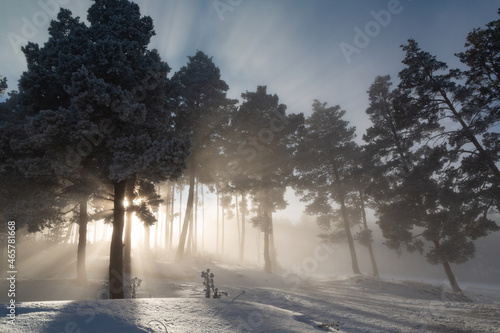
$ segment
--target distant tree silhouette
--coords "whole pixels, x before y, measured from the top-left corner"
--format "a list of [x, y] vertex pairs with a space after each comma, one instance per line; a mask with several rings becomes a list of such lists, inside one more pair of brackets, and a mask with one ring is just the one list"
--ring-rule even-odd
[[[294, 183], [294, 187], [303, 200], [309, 202], [306, 208], [307, 212], [318, 216], [317, 220], [320, 225], [327, 229], [337, 221], [341, 222], [337, 231], [329, 235], [329, 239], [340, 237], [347, 240], [349, 247], [353, 272], [356, 274], [360, 274], [353, 238], [351, 231], [353, 220], [350, 216], [347, 205], [349, 193], [354, 191], [353, 183], [350, 176], [357, 167], [357, 156], [359, 152], [359, 148], [354, 141], [355, 131], [343, 117], [346, 113], [338, 106], [328, 107], [326, 103], [315, 100], [313, 104], [313, 113], [305, 121], [305, 129], [299, 137], [294, 160], [296, 171], [296, 177]], [[340, 205], [340, 212], [332, 208], [333, 203]]]

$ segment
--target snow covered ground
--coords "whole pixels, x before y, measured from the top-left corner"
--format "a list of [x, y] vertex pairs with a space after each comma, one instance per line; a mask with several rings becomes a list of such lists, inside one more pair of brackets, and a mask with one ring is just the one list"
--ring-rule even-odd
[[[193, 261], [189, 264], [181, 266], [170, 264], [152, 264], [157, 273], [149, 271], [138, 290], [136, 299], [112, 300], [100, 299], [105, 292], [104, 280], [92, 279], [87, 286], [77, 286], [72, 279], [26, 279], [17, 282], [18, 293], [15, 325], [8, 322], [6, 303], [1, 308], [0, 332], [48, 332], [52, 333], [69, 332], [75, 333], [94, 332], [167, 332], [171, 333], [224, 332], [408, 332], [416, 333], [431, 332], [500, 332], [500, 288], [463, 285], [465, 296], [459, 296], [450, 292], [446, 287], [427, 283], [357, 275], [331, 277], [327, 276], [291, 277], [284, 279], [282, 275], [270, 275], [254, 268]], [[204, 299], [201, 272], [208, 264], [215, 276], [215, 284], [220, 290], [228, 292], [230, 296], [220, 299]], [[0, 290], [6, 290], [5, 278], [0, 285]], [[5, 294], [0, 301], [5, 302]]]

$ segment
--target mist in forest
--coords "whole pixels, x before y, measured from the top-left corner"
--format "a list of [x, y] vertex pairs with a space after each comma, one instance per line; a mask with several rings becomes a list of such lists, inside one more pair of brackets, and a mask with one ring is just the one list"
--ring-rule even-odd
[[[45, 3], [17, 28], [7, 28], [11, 50], [2, 50], [13, 64], [0, 79], [0, 236], [2, 248], [1, 274], [19, 271], [18, 279], [74, 280], [75, 285], [97, 284], [107, 290], [102, 298], [123, 299], [132, 277], [175, 280], [194, 279], [184, 268], [191, 266], [229, 265], [263, 273], [290, 288], [311, 276], [370, 275], [377, 277], [430, 280], [449, 285], [458, 294], [467, 283], [498, 283], [499, 213], [498, 189], [500, 176], [499, 87], [498, 58], [486, 56], [498, 52], [499, 19], [491, 13], [462, 3], [459, 14], [469, 25], [454, 22], [454, 32], [433, 26], [451, 44], [437, 48], [438, 39], [429, 32], [408, 27], [430, 28], [419, 20], [432, 8], [422, 4], [392, 2], [362, 5], [367, 15], [350, 22], [339, 9], [355, 12], [349, 5], [316, 1], [315, 5], [296, 2], [284, 15], [285, 2], [240, 2], [221, 14], [220, 8], [206, 3], [193, 9], [178, 1], [160, 5], [144, 1], [100, 0], [85, 4], [75, 2], [49, 19]], [[43, 17], [48, 21], [35, 30], [29, 19]], [[333, 24], [329, 12], [342, 19], [343, 29]], [[203, 12], [217, 23], [194, 20]], [[34, 42], [17, 38], [31, 29]], [[265, 25], [254, 21], [266, 9]], [[318, 31], [315, 16], [329, 28]], [[312, 44], [310, 36], [319, 36], [321, 47]], [[471, 27], [470, 17], [482, 28]], [[335, 52], [323, 45], [335, 45]], [[470, 15], [469, 9], [483, 14]]]

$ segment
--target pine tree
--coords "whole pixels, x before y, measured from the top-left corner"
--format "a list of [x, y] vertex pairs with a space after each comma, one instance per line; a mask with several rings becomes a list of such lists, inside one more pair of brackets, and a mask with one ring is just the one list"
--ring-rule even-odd
[[292, 139], [303, 122], [303, 115], [286, 114], [286, 106], [279, 103], [279, 96], [267, 94], [266, 86], [258, 86], [256, 92], [247, 92], [242, 94], [243, 102], [231, 119], [231, 134], [226, 147], [226, 156], [230, 164], [231, 171], [226, 173], [222, 178], [227, 184], [231, 183], [242, 194], [248, 191], [259, 209], [256, 217], [252, 219], [253, 224], [264, 233], [264, 248], [265, 272], [272, 273], [276, 268], [275, 251], [272, 246], [273, 230], [272, 213], [277, 210], [285, 208], [287, 204], [283, 197], [292, 174], [293, 168], [290, 160], [292, 155]]
[[7, 82], [7, 78], [2, 78], [1, 74], [0, 77], [0, 95], [6, 94], [5, 93], [6, 89], [7, 91], [8, 86]]
[[228, 110], [236, 102], [225, 97], [229, 87], [220, 77], [220, 71], [209, 57], [199, 50], [194, 56], [189, 57], [188, 64], [175, 73], [171, 80], [175, 91], [174, 95], [179, 112], [177, 118], [179, 125], [184, 126], [184, 131], [190, 134], [193, 146], [188, 161], [189, 188], [187, 206], [179, 242], [179, 246], [176, 255], [176, 261], [180, 262], [184, 255], [186, 241], [189, 225], [193, 223], [194, 190], [196, 179], [204, 183], [210, 182], [209, 174], [210, 160], [215, 159], [218, 153], [218, 147], [221, 135], [228, 122]]
[[[30, 177], [46, 176], [51, 173], [57, 174], [57, 181], [72, 185], [65, 187], [64, 194], [60, 188], [54, 199], [62, 195], [82, 205], [79, 221], [81, 234], [77, 258], [77, 278], [84, 283], [86, 279], [85, 266], [85, 235], [87, 220], [87, 216], [85, 207], [89, 196], [89, 189], [84, 179], [86, 171], [68, 168], [63, 157], [68, 154], [64, 150], [66, 140], [69, 135], [78, 135], [73, 132], [74, 125], [69, 114], [66, 109], [70, 103], [71, 97], [65, 90], [66, 85], [71, 85], [73, 77], [72, 73], [81, 65], [80, 61], [83, 57], [84, 47], [88, 44], [83, 36], [87, 28], [78, 20], [71, 17], [71, 12], [67, 10], [61, 10], [56, 21], [52, 21], [49, 30], [49, 41], [40, 49], [37, 44], [29, 43], [23, 49], [27, 60], [28, 70], [22, 74], [19, 84], [19, 93], [16, 97], [16, 114], [23, 116], [28, 119], [24, 127], [26, 131], [26, 137], [22, 140], [24, 146], [32, 146], [31, 153], [18, 158], [18, 165], [22, 159], [29, 165], [34, 165], [32, 159], [35, 155], [39, 163], [45, 163], [45, 169], [38, 168], [38, 176], [34, 172]], [[27, 165], [21, 168], [27, 170]]]
[[245, 218], [248, 214], [247, 202], [246, 193], [242, 193], [241, 198], [239, 210], [241, 213], [241, 239], [240, 243], [239, 256], [240, 262], [243, 262], [244, 258], [245, 242], [246, 237], [245, 226], [246, 219]]
[[[89, 10], [87, 19], [91, 23], [88, 27], [71, 16], [71, 12], [62, 9], [57, 20], [51, 23], [49, 41], [41, 48], [31, 42], [23, 49], [28, 62], [28, 71], [23, 73], [19, 85], [19, 97], [17, 105], [22, 115], [28, 117], [26, 146], [29, 141], [35, 141], [41, 156], [38, 160], [51, 166], [44, 168], [56, 179], [71, 180], [72, 186], [68, 189], [74, 194], [73, 199], [81, 204], [82, 222], [86, 212], [85, 204], [96, 191], [100, 185], [113, 188], [113, 233], [110, 254], [109, 286], [111, 298], [123, 298], [123, 248], [122, 241], [125, 208], [124, 202], [127, 183], [135, 179], [148, 182], [156, 182], [179, 178], [184, 168], [190, 143], [187, 137], [181, 137], [172, 125], [172, 118], [176, 111], [166, 103], [169, 86], [166, 76], [170, 69], [161, 59], [157, 51], [146, 49], [154, 32], [151, 17], [141, 17], [138, 6], [126, 0], [96, 0]], [[24, 169], [34, 164], [25, 158]]]
[[151, 182], [157, 182], [178, 178], [184, 169], [190, 143], [186, 140], [177, 139], [171, 127], [173, 110], [168, 109], [165, 103], [167, 88], [166, 75], [169, 70], [168, 65], [162, 61], [156, 50], [148, 50], [147, 47], [154, 32], [151, 17], [141, 17], [138, 5], [123, 0], [99, 0], [89, 9], [90, 35], [95, 41], [90, 50], [90, 63], [94, 65], [91, 69], [97, 80], [103, 80], [116, 94], [113, 103], [102, 109], [112, 120], [115, 128], [106, 143], [107, 152], [99, 157], [96, 164], [101, 166], [101, 171], [114, 186], [114, 205], [113, 232], [111, 245], [109, 279], [110, 298], [123, 298], [123, 262], [122, 239], [124, 223], [124, 204], [126, 184], [132, 177]]
[[[315, 100], [313, 104], [313, 113], [305, 122], [305, 129], [299, 137], [294, 159], [296, 167], [296, 177], [294, 181], [294, 187], [303, 200], [308, 202], [307, 211], [318, 216], [317, 222], [328, 230], [334, 221], [342, 221], [339, 231], [335, 232], [330, 236], [347, 239], [351, 256], [352, 269], [355, 274], [360, 274], [353, 238], [351, 231], [352, 221], [347, 204], [349, 194], [355, 190], [350, 181], [350, 175], [357, 166], [357, 152], [359, 148], [354, 141], [355, 133], [355, 127], [349, 127], [348, 122], [342, 119], [345, 113], [339, 106], [329, 107], [324, 103]], [[334, 202], [340, 205], [340, 212], [331, 207]]]
[[[440, 133], [441, 127], [435, 118], [436, 114], [432, 108], [422, 108], [421, 103], [412, 100], [412, 96], [399, 89], [390, 91], [390, 77], [377, 77], [369, 91], [370, 107], [366, 110], [373, 124], [363, 138], [372, 157], [373, 173], [373, 183], [367, 190], [374, 200], [379, 224], [385, 238], [387, 247], [400, 251], [404, 248], [410, 252], [417, 251], [424, 254], [426, 241], [432, 246], [424, 255], [431, 264], [441, 264], [455, 293], [461, 291], [449, 263], [463, 263], [474, 256], [474, 245], [472, 241], [498, 228], [494, 222], [487, 218], [488, 205], [479, 195], [482, 184], [465, 187], [459, 171], [452, 166], [453, 156], [444, 142], [432, 140], [436, 133]], [[426, 117], [428, 121], [420, 121]]]
[[377, 277], [379, 276], [378, 268], [375, 257], [374, 251], [372, 245], [373, 241], [372, 232], [368, 225], [367, 216], [366, 212], [371, 203], [369, 197], [366, 192], [373, 180], [371, 170], [372, 166], [368, 152], [365, 146], [360, 147], [359, 155], [356, 159], [358, 162], [358, 166], [353, 171], [350, 181], [356, 190], [348, 196], [349, 204], [355, 212], [354, 217], [360, 221], [360, 231], [353, 237], [363, 246], [367, 247], [372, 265], [373, 275]]
[[483, 146], [488, 155], [499, 156], [498, 145], [493, 144], [498, 141], [498, 134], [492, 130], [499, 122], [499, 113], [500, 87], [499, 81], [500, 75], [500, 19], [487, 24], [485, 28], [474, 29], [471, 33], [468, 34], [465, 46], [467, 50], [458, 54], [457, 55], [461, 62], [468, 66], [467, 70], [463, 73], [466, 80], [465, 88], [467, 88], [468, 93], [466, 103], [462, 110], [462, 115], [473, 135], [483, 136]]
[[456, 55], [467, 66], [467, 70], [462, 73], [466, 79], [465, 88], [467, 93], [462, 104], [461, 113], [469, 131], [480, 139], [483, 149], [483, 153], [478, 149], [471, 151], [465, 143], [469, 140], [464, 139], [465, 131], [459, 132], [453, 136], [454, 150], [462, 156], [462, 171], [467, 174], [471, 183], [488, 183], [484, 188], [488, 194], [489, 200], [498, 208], [500, 207], [499, 182], [498, 172], [489, 165], [488, 161], [493, 161], [496, 165], [500, 154], [500, 137], [496, 128], [500, 120], [499, 115], [500, 85], [499, 81], [500, 73], [500, 19], [487, 23], [485, 28], [474, 29], [468, 36], [465, 46], [467, 50]]
[[[451, 147], [455, 148], [455, 154], [461, 154], [475, 159], [477, 163], [486, 165], [494, 177], [500, 179], [500, 171], [496, 164], [499, 160], [498, 141], [498, 135], [488, 130], [497, 124], [498, 118], [497, 112], [498, 90], [495, 86], [499, 82], [494, 72], [498, 56], [491, 55], [491, 64], [484, 64], [483, 71], [471, 58], [477, 56], [477, 52], [490, 52], [486, 50], [480, 50], [471, 47], [467, 52], [460, 55], [461, 60], [473, 67], [465, 74], [467, 81], [467, 86], [460, 86], [459, 81], [465, 76], [458, 70], [449, 70], [445, 62], [438, 61], [435, 57], [419, 48], [418, 43], [410, 39], [407, 44], [402, 46], [406, 54], [403, 62], [406, 66], [399, 74], [401, 81], [398, 87], [409, 97], [408, 101], [416, 111], [416, 115], [423, 121], [432, 122], [438, 122], [445, 118], [449, 119], [459, 125], [457, 130], [449, 128], [442, 135], [448, 138]], [[468, 40], [476, 40], [472, 32]], [[490, 42], [495, 43], [494, 33]], [[487, 72], [491, 67], [492, 73]], [[484, 55], [478, 57], [484, 59]]]

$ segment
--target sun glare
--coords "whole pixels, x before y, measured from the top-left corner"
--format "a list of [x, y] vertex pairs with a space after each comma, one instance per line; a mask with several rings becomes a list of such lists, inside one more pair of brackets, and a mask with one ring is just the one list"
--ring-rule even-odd
[[132, 240], [131, 238], [133, 248], [140, 246], [141, 246], [145, 243], [144, 238], [144, 225], [134, 213], [132, 216], [132, 230], [131, 234]]
[[[144, 223], [139, 219], [134, 212], [132, 215], [132, 221], [131, 242], [133, 249], [138, 247], [143, 248], [147, 247], [152, 248], [155, 246], [155, 242], [160, 242], [161, 247], [165, 243], [159, 240], [157, 233], [161, 227], [162, 220], [161, 215], [156, 217], [158, 221], [152, 226], [146, 227]], [[134, 201], [135, 204], [139, 204], [140, 199]], [[147, 244], [146, 238], [149, 233], [149, 241]], [[128, 202], [125, 204], [127, 208]], [[128, 223], [127, 219], [125, 223]]]

